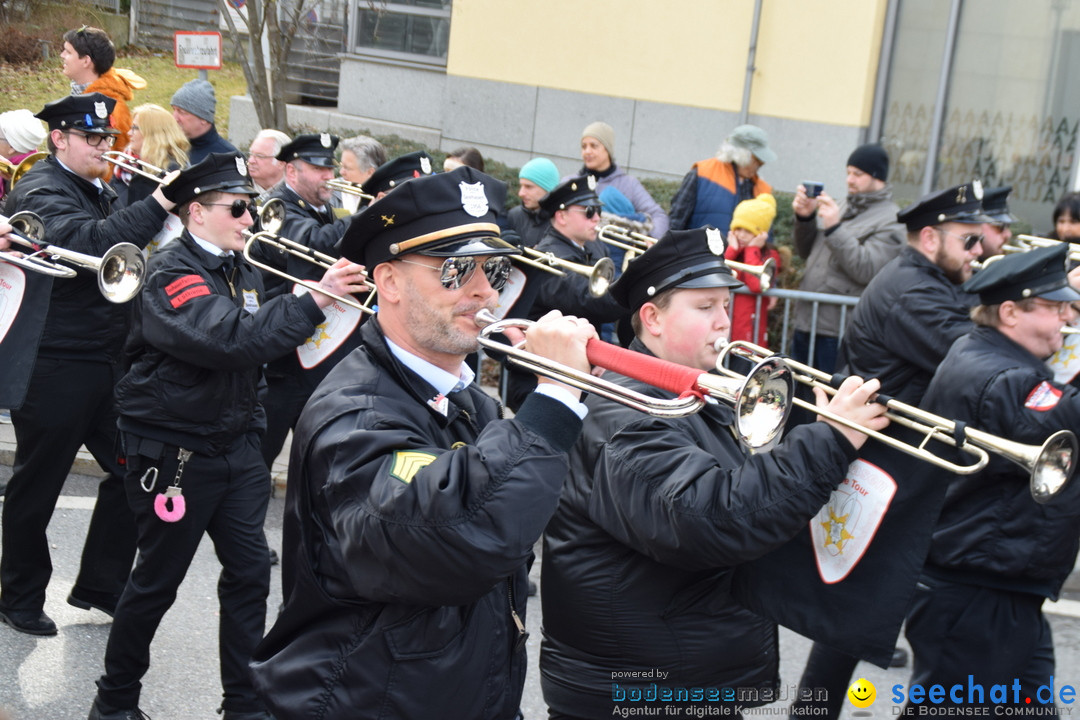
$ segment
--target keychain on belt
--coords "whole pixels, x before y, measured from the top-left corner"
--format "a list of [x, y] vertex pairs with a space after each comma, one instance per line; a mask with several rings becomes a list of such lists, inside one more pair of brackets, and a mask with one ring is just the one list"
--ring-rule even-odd
[[[184, 516], [186, 509], [186, 503], [180, 487], [180, 483], [186, 463], [194, 452], [179, 447], [178, 456], [179, 463], [173, 483], [164, 492], [157, 495], [154, 500], [154, 506], [155, 514], [162, 520], [166, 522], [177, 522]], [[140, 481], [143, 490], [151, 493], [156, 483], [158, 472], [158, 467], [152, 467], [147, 469]], [[170, 501], [172, 508], [168, 509]]]

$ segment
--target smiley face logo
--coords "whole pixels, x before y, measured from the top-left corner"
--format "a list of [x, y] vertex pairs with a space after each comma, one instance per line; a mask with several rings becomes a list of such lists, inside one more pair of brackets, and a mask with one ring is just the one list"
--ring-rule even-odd
[[847, 695], [852, 705], [858, 708], [865, 708], [873, 704], [876, 698], [876, 688], [872, 683], [864, 678], [859, 678], [856, 682], [849, 687]]

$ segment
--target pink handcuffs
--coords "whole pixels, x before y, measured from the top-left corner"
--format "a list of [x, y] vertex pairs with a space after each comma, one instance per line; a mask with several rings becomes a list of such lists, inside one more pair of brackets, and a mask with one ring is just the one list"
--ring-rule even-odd
[[[173, 483], [164, 492], [157, 495], [154, 500], [154, 506], [155, 514], [162, 520], [166, 522], [177, 522], [184, 516], [186, 509], [186, 503], [180, 485], [185, 465], [194, 452], [180, 447], [177, 458], [179, 462]], [[140, 484], [143, 490], [148, 493], [152, 492], [156, 484], [159, 471], [157, 467], [149, 467], [140, 479]]]

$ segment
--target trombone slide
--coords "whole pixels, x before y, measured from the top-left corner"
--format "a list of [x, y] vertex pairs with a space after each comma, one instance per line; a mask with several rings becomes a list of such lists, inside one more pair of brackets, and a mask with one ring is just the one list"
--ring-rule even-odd
[[486, 349], [506, 354], [515, 365], [657, 417], [682, 417], [695, 413], [704, 406], [706, 397], [724, 400], [734, 406], [736, 417], [735, 428], [741, 440], [751, 448], [766, 447], [776, 438], [786, 422], [793, 385], [791, 374], [784, 361], [772, 357], [760, 363], [745, 377], [727, 378], [639, 353], [593, 339], [586, 344], [586, 354], [590, 363], [676, 394], [677, 398], [663, 399], [648, 396], [512, 346], [492, 340], [489, 336], [509, 327], [529, 327], [530, 321], [509, 319], [500, 321], [490, 312], [482, 309], [475, 317], [476, 324], [482, 328], [478, 341]]

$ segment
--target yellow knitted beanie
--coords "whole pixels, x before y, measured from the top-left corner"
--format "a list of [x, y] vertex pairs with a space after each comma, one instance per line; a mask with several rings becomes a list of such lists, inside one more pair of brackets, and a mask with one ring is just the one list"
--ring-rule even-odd
[[768, 232], [776, 215], [776, 200], [771, 194], [765, 193], [754, 198], [740, 202], [735, 209], [730, 226], [732, 230], [740, 228], [748, 230], [756, 236], [762, 233]]

